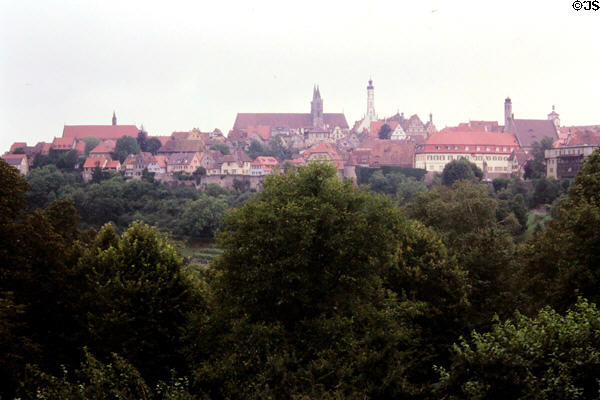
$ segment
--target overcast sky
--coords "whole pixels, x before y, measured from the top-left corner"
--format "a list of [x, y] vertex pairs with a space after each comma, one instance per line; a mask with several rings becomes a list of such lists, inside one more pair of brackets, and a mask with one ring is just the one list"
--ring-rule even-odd
[[113, 109], [117, 114], [119, 124], [142, 124], [151, 135], [169, 135], [172, 131], [193, 129], [230, 131], [237, 112], [309, 112], [313, 85], [319, 84], [326, 112], [344, 112], [350, 125], [366, 112], [366, 83], [371, 76], [375, 87], [375, 108], [381, 118], [399, 111], [409, 116], [416, 112], [424, 121], [431, 112], [438, 129], [471, 119], [503, 121], [503, 98], [511, 96], [515, 118], [545, 118], [554, 103], [563, 124], [600, 124], [598, 67], [600, 59], [600, 11], [573, 11], [571, 0], [539, 1], [355, 1], [192, 1], [116, 1], [0, 0], [0, 152], [6, 151], [13, 141], [26, 141], [30, 145], [62, 135], [63, 124], [110, 124]]

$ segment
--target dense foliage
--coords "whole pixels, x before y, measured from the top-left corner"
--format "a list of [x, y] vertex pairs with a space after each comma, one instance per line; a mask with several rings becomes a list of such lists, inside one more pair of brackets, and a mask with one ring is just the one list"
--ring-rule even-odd
[[[461, 162], [458, 167], [426, 184], [409, 169], [358, 169], [361, 188], [340, 180], [331, 166], [314, 164], [267, 177], [262, 193], [247, 192], [242, 181], [234, 192], [212, 185], [202, 193], [191, 187], [170, 188], [150, 180], [126, 181], [119, 175], [100, 179], [98, 183], [84, 184], [75, 172], [57, 164], [68, 153], [54, 154], [54, 164], [34, 168], [26, 181], [4, 161], [0, 161], [0, 369], [2, 398], [72, 399], [319, 398], [390, 399], [598, 398], [600, 367], [599, 265], [600, 211], [600, 152], [589, 157], [572, 184], [540, 178], [527, 181], [513, 178], [481, 182], [472, 166]], [[163, 231], [178, 238], [210, 241], [217, 232], [216, 258], [209, 267], [188, 266]]]

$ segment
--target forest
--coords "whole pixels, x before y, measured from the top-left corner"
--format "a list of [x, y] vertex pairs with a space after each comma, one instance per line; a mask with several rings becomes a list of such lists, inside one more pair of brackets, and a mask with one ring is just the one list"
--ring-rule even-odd
[[[0, 370], [2, 399], [583, 399], [600, 398], [600, 253], [600, 151], [589, 156], [573, 182], [545, 179], [499, 178], [487, 183], [478, 167], [463, 160], [451, 161], [441, 175], [426, 184], [420, 175], [394, 168], [358, 171], [359, 185], [339, 179], [334, 167], [316, 162], [266, 177], [263, 191], [225, 190], [215, 185], [200, 193], [191, 187], [169, 188], [148, 178], [127, 182], [120, 176], [103, 176], [85, 185], [76, 172], [52, 163], [35, 168], [27, 178], [0, 160]], [[180, 250], [199, 243], [220, 250], [209, 265], [197, 265]]]

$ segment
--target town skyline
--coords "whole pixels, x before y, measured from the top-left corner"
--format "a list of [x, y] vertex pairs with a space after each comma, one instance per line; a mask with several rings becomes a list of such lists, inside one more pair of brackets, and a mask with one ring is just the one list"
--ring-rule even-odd
[[[195, 128], [208, 132], [217, 128], [227, 135], [238, 112], [303, 113], [310, 111], [311, 89], [319, 84], [325, 112], [344, 113], [350, 126], [366, 113], [366, 84], [371, 77], [375, 87], [375, 108], [379, 117], [390, 116], [398, 111], [425, 118], [431, 113], [438, 129], [473, 120], [503, 121], [503, 99], [511, 97], [516, 118], [544, 119], [555, 104], [563, 125], [586, 125], [599, 123], [593, 95], [600, 87], [586, 68], [598, 58], [591, 41], [598, 33], [596, 15], [576, 13], [567, 2], [508, 3], [489, 12], [478, 8], [474, 2], [444, 3], [433, 1], [417, 5], [338, 6], [314, 3], [291, 6], [291, 20], [284, 7], [270, 1], [232, 8], [230, 3], [207, 7], [178, 2], [168, 6], [111, 3], [95, 5], [48, 1], [41, 4], [26, 2], [8, 2], [7, 12], [2, 16], [0, 48], [5, 56], [0, 63], [2, 95], [0, 105], [0, 148], [7, 149], [14, 141], [48, 141], [61, 134], [63, 125], [110, 124], [110, 117], [115, 110], [120, 123], [142, 125], [154, 136]], [[302, 22], [299, 29], [291, 29], [293, 21]], [[580, 67], [573, 60], [582, 60]]]

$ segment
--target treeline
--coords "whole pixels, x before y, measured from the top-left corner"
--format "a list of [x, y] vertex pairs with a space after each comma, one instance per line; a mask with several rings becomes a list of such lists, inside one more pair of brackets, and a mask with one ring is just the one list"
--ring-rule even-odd
[[78, 173], [62, 170], [53, 165], [49, 165], [33, 169], [27, 178], [29, 185], [27, 196], [28, 210], [33, 210], [47, 206], [55, 200], [71, 198], [81, 218], [81, 228], [98, 228], [111, 221], [119, 231], [124, 231], [133, 221], [141, 221], [160, 228], [162, 232], [168, 232], [176, 238], [194, 241], [212, 241], [215, 233], [222, 223], [227, 208], [240, 204], [254, 193], [240, 186], [237, 190], [227, 190], [215, 184], [209, 184], [207, 190], [200, 192], [193, 187], [185, 186], [170, 188], [151, 179], [133, 180], [126, 180], [119, 174], [107, 176], [98, 183], [84, 183]]
[[[166, 237], [146, 224], [135, 222], [121, 234], [111, 225], [82, 231], [76, 188], [69, 201], [59, 185], [54, 193], [59, 200], [46, 199], [37, 210], [31, 205], [34, 188], [0, 160], [0, 255], [3, 259], [0, 290], [0, 373], [7, 378], [1, 389], [3, 398], [42, 399], [219, 399], [223, 398], [358, 399], [519, 399], [593, 399], [600, 394], [600, 313], [596, 306], [600, 298], [600, 197], [600, 152], [589, 157], [565, 196], [553, 200], [551, 219], [544, 228], [525, 236], [531, 189], [523, 189], [517, 181], [497, 182], [491, 187], [480, 182], [479, 172], [463, 162], [452, 163], [436, 185], [412, 191], [410, 201], [374, 193], [338, 180], [334, 168], [317, 163], [265, 179], [264, 190], [227, 212], [216, 242], [224, 251], [211, 267], [200, 273], [187, 267]], [[122, 182], [117, 179], [89, 187], [124, 186], [111, 194], [122, 199], [151, 182]], [[189, 208], [201, 212], [209, 207], [199, 202]], [[142, 204], [154, 198], [130, 195]], [[422, 185], [418, 179], [405, 178], [410, 185]], [[376, 171], [369, 178], [382, 179]]]

